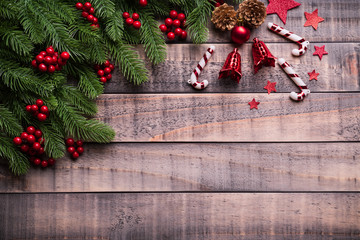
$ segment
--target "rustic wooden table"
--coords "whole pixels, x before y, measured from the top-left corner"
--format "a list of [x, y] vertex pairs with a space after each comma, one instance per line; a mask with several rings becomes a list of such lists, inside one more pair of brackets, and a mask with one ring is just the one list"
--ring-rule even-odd
[[[246, 239], [360, 239], [360, 233], [360, 114], [360, 32], [360, 0], [300, 0], [301, 6], [288, 12], [286, 28], [304, 37], [312, 43], [310, 49], [303, 57], [293, 57], [290, 50], [298, 46], [268, 31], [265, 24], [253, 32], [251, 38], [258, 37], [265, 42], [275, 56], [287, 59], [313, 92], [302, 103], [289, 100], [289, 93], [298, 89], [280, 68], [264, 68], [253, 76], [251, 41], [240, 46], [243, 76], [239, 85], [230, 79], [217, 80], [218, 73], [227, 55], [235, 46], [229, 42], [229, 34], [218, 32], [209, 24], [211, 30], [209, 44], [197, 45], [186, 43], [169, 44], [167, 62], [150, 68], [151, 74], [150, 81], [139, 87], [132, 86], [118, 73], [106, 87], [106, 93], [98, 98], [99, 113], [98, 118], [110, 124], [117, 132], [115, 141], [109, 145], [87, 144], [84, 156], [75, 161], [65, 158], [59, 160], [53, 169], [31, 169], [27, 176], [12, 177], [5, 162], [0, 165], [0, 239]], [[199, 93], [186, 83], [192, 70], [210, 44], [216, 45], [216, 51], [202, 75], [201, 79], [208, 79], [211, 85]], [[317, 7], [324, 20], [316, 31], [311, 27], [303, 27], [305, 21], [304, 12], [313, 12]], [[313, 54], [315, 46], [323, 46], [330, 53], [321, 60]], [[268, 94], [263, 88], [268, 80], [277, 82], [277, 93]], [[320, 73], [318, 80], [309, 82], [307, 73], [315, 69]], [[261, 102], [258, 110], [249, 110], [248, 102], [254, 98]], [[277, 15], [269, 15], [266, 22], [281, 23]]]

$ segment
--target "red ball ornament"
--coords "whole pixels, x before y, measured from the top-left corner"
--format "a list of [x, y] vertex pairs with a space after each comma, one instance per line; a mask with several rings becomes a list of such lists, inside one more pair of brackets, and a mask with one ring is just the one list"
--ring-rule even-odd
[[107, 81], [106, 77], [101, 77], [100, 80], [102, 83], [106, 83]]
[[140, 29], [141, 25], [141, 22], [140, 21], [136, 21], [133, 23], [133, 27], [136, 29]]
[[185, 14], [181, 13], [179, 13], [177, 17], [178, 20], [183, 21], [187, 18], [186, 17]]
[[79, 157], [79, 153], [75, 151], [75, 152], [72, 153], [72, 157], [73, 159], [77, 159]]
[[162, 32], [166, 32], [167, 30], [167, 26], [165, 24], [161, 24], [159, 27], [159, 28], [161, 31]]
[[66, 52], [62, 52], [60, 56], [64, 61], [65, 59], [65, 61], [69, 59], [70, 57], [69, 53], [65, 51]]
[[34, 134], [36, 138], [41, 138], [42, 136], [42, 131], [38, 129], [39, 130], [36, 130]]
[[180, 27], [181, 23], [181, 21], [177, 19], [174, 20], [172, 25], [177, 28]]
[[250, 32], [249, 28], [242, 26], [236, 26], [232, 29], [231, 34], [231, 38], [234, 43], [238, 44], [242, 44], [246, 42], [250, 37]]
[[176, 28], [174, 32], [174, 33], [176, 36], [180, 36], [181, 35], [183, 30], [180, 28]]
[[13, 140], [14, 144], [17, 145], [21, 145], [22, 143], [22, 139], [19, 137], [15, 137]]
[[88, 12], [84, 11], [83, 11], [81, 16], [85, 18], [88, 18], [86, 17], [90, 14]]
[[130, 14], [128, 12], [124, 12], [122, 16], [123, 16], [124, 19], [126, 19], [130, 17]]
[[56, 161], [55, 159], [51, 158], [48, 159], [48, 164], [51, 166], [55, 165]]
[[41, 162], [41, 166], [44, 168], [48, 166], [48, 162], [45, 160], [44, 160]]
[[95, 9], [92, 7], [91, 7], [88, 12], [90, 13], [88, 14], [94, 14], [95, 13]]
[[173, 10], [171, 12], [170, 10], [169, 16], [173, 19], [175, 19], [178, 15], [177, 11]]
[[97, 74], [100, 76], [103, 76], [104, 75], [104, 71], [102, 70], [98, 70]]
[[49, 112], [48, 107], [47, 106], [43, 106], [40, 108], [40, 112], [44, 114], [48, 114]]
[[38, 62], [34, 59], [31, 63], [34, 68], [37, 68], [38, 67], [37, 63]]
[[147, 0], [140, 0], [139, 2], [140, 6], [144, 7], [147, 6], [148, 3]]
[[82, 154], [84, 152], [84, 148], [83, 147], [79, 147], [75, 150], [80, 154]]
[[75, 153], [75, 147], [71, 146], [67, 148], [67, 150], [71, 155], [74, 151]]
[[167, 38], [170, 40], [174, 40], [175, 38], [175, 34], [173, 32], [169, 32], [167, 35]]
[[82, 10], [83, 6], [83, 4], [79, 2], [77, 3], [75, 4], [77, 5], [75, 5], [78, 10]]
[[41, 159], [37, 158], [35, 159], [34, 159], [33, 163], [36, 165], [40, 165], [41, 163]]
[[44, 104], [43, 101], [44, 100], [38, 99], [36, 100], [36, 104], [39, 108], [40, 107]]
[[44, 59], [44, 56], [39, 54], [39, 55], [36, 56], [36, 62], [38, 63], [42, 63]]
[[30, 134], [34, 134], [36, 130], [35, 127], [31, 126], [30, 125], [27, 129], [27, 133]]
[[92, 6], [90, 2], [86, 2], [84, 5], [84, 9], [88, 11], [89, 11]]
[[138, 20], [139, 18], [139, 14], [137, 13], [133, 13], [132, 16], [133, 21], [134, 20]]
[[170, 18], [166, 18], [165, 21], [165, 25], [168, 27], [172, 26], [173, 22], [174, 21]]
[[49, 65], [47, 71], [50, 73], [54, 73], [56, 69], [54, 65]]
[[24, 133], [21, 133], [20, 138], [23, 140], [27, 140], [28, 134], [26, 132], [22, 132]]
[[126, 20], [126, 24], [130, 26], [132, 25], [134, 21], [133, 20], [132, 18], [127, 18]]
[[37, 116], [38, 120], [41, 121], [41, 122], [46, 120], [47, 118], [47, 116], [45, 114], [41, 113], [40, 112]]
[[66, 145], [69, 146], [73, 146], [75, 142], [73, 138], [69, 138], [67, 139], [66, 140]]
[[40, 63], [38, 67], [41, 72], [46, 72], [47, 70], [47, 68], [45, 64], [41, 63], [41, 65]]

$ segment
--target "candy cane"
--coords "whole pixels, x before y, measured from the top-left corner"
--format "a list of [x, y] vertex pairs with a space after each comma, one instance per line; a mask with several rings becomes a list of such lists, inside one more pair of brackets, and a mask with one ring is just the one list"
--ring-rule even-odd
[[199, 62], [196, 68], [194, 69], [190, 79], [189, 78], [188, 83], [194, 87], [195, 89], [200, 90], [206, 88], [208, 84], [208, 81], [206, 80], [199, 82], [197, 81], [200, 74], [203, 69], [206, 65], [208, 61], [211, 57], [215, 49], [215, 46], [211, 46], [211, 47], [207, 49], [206, 53], [204, 54], [202, 59]]
[[283, 36], [296, 43], [300, 45], [299, 49], [294, 49], [292, 50], [292, 54], [295, 56], [300, 56], [306, 53], [307, 47], [310, 43], [311, 42], [307, 41], [303, 38], [283, 28], [275, 24], [270, 22], [269, 24], [268, 22], [268, 28], [272, 31], [278, 34]]
[[299, 93], [291, 92], [290, 94], [290, 98], [296, 101], [300, 101], [304, 99], [309, 93], [310, 95], [310, 90], [308, 89], [306, 85], [298, 75], [299, 74], [296, 74], [292, 67], [282, 58], [278, 58], [278, 63], [281, 67], [286, 73], [294, 82], [300, 89], [302, 91]]

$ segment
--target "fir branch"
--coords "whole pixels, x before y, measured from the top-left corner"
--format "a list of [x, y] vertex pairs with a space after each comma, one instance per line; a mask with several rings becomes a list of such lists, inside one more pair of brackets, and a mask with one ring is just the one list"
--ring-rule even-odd
[[92, 116], [96, 114], [97, 112], [97, 107], [95, 102], [94, 101], [90, 101], [85, 95], [76, 88], [71, 86], [64, 85], [60, 91], [61, 96], [67, 96], [67, 102], [68, 102], [74, 107], [78, 110], [87, 115]]
[[18, 11], [18, 7], [16, 5], [13, 0], [1, 0], [0, 3], [0, 17], [10, 20], [15, 20], [17, 16]]
[[188, 15], [187, 22], [188, 29], [192, 39], [194, 43], [198, 44], [206, 42], [208, 38], [209, 31], [207, 27], [208, 20], [210, 15], [211, 15], [213, 5], [207, 0], [196, 0], [197, 4], [197, 7]]
[[124, 21], [122, 17], [122, 15], [117, 12], [114, 12], [108, 19], [107, 17], [106, 23], [105, 32], [110, 39], [116, 42], [117, 41], [121, 40], [123, 34], [124, 28]]
[[152, 11], [157, 15], [162, 16], [168, 16], [169, 12], [170, 12], [170, 8], [168, 3], [167, 2], [159, 1], [155, 1], [151, 2], [150, 6], [149, 6]]
[[31, 41], [25, 33], [21, 30], [20, 30], [16, 27], [10, 25], [10, 23], [2, 22], [0, 26], [0, 36], [4, 42], [7, 47], [8, 47], [19, 55], [25, 56], [30, 54], [34, 47]]
[[42, 0], [41, 3], [42, 4], [48, 9], [48, 11], [55, 15], [63, 21], [68, 24], [71, 24], [77, 21], [77, 16], [79, 15], [79, 11], [73, 6], [75, 5], [71, 5], [62, 0]]
[[8, 135], [12, 137], [18, 136], [20, 135], [22, 131], [22, 127], [15, 115], [7, 108], [4, 105], [0, 104], [0, 132], [2, 131], [6, 133]]
[[[60, 158], [64, 156], [64, 153], [66, 149], [65, 146], [64, 137], [66, 137], [54, 129], [51, 125], [52, 124], [44, 123], [40, 123], [37, 127], [42, 131], [44, 139], [45, 139], [44, 145], [44, 149], [46, 153], [49, 157], [56, 158]], [[51, 116], [50, 120], [54, 118], [53, 114], [55, 113], [51, 111], [50, 118]]]
[[104, 44], [102, 41], [98, 41], [94, 43], [89, 45], [88, 47], [89, 55], [89, 60], [91, 63], [102, 64], [107, 60], [107, 58], [106, 49]]
[[81, 92], [82, 92], [88, 97], [91, 99], [94, 99], [103, 93], [103, 86], [96, 74], [94, 70], [88, 67], [83, 66], [79, 68], [78, 69], [78, 75], [79, 79], [78, 86]]
[[91, 2], [96, 12], [95, 11], [96, 16], [100, 17], [101, 18], [110, 18], [115, 12], [115, 4], [110, 0], [92, 0]]
[[139, 31], [131, 27], [125, 27], [123, 34], [123, 41], [129, 44], [132, 44], [136, 45], [141, 43], [140, 39], [141, 39]]

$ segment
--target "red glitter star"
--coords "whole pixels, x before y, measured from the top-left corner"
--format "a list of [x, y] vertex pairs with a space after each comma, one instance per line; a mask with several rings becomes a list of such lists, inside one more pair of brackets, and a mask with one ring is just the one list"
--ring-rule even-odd
[[273, 82], [267, 81], [267, 85], [263, 88], [266, 89], [267, 89], [269, 95], [272, 91], [276, 92], [276, 91], [275, 87], [277, 83], [275, 82], [271, 83]]
[[304, 27], [311, 26], [316, 30], [317, 30], [318, 24], [320, 22], [324, 21], [324, 19], [318, 16], [318, 9], [317, 9], [311, 13], [309, 13], [305, 12], [305, 16], [307, 20], [305, 24], [304, 23]]
[[327, 55], [329, 53], [325, 51], [325, 45], [324, 45], [320, 47], [316, 46], [314, 46], [316, 51], [312, 54], [314, 55], [318, 55], [321, 61], [323, 55]]
[[255, 99], [254, 97], [253, 100], [250, 102], [247, 103], [250, 105], [250, 110], [254, 108], [258, 109], [258, 104], [259, 106], [260, 102], [256, 102]]
[[270, 14], [276, 13], [282, 21], [285, 25], [286, 24], [287, 12], [289, 10], [296, 7], [300, 6], [301, 4], [292, 0], [269, 0], [269, 4], [267, 7], [267, 12], [268, 16]]
[[313, 71], [308, 73], [309, 77], [310, 77], [309, 81], [314, 80], [314, 78], [317, 82], [318, 79], [317, 78], [319, 74], [320, 73], [316, 73], [314, 69]]

